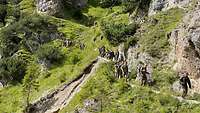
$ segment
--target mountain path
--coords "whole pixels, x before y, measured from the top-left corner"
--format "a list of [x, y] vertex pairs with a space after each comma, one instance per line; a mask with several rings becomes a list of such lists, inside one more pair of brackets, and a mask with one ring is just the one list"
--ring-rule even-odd
[[[169, 95], [172, 97], [179, 100], [179, 102], [183, 102], [191, 104], [200, 104], [200, 101], [193, 100], [185, 99], [179, 96]], [[150, 90], [154, 93], [159, 94], [166, 94], [159, 91], [155, 90]], [[138, 87], [138, 86], [131, 84], [131, 87]]]
[[61, 90], [55, 95], [54, 96], [53, 98], [56, 100], [58, 100], [53, 104], [54, 105], [49, 108], [51, 109], [49, 109], [44, 113], [55, 113], [62, 109], [69, 104], [69, 103], [76, 94], [80, 91], [82, 87], [90, 77], [94, 74], [101, 63], [107, 62], [109, 61], [103, 58], [99, 57], [98, 57], [96, 62], [95, 63], [91, 65], [90, 70], [88, 70], [89, 72], [85, 74], [85, 72], [81, 78], [73, 82], [66, 87], [65, 87]]

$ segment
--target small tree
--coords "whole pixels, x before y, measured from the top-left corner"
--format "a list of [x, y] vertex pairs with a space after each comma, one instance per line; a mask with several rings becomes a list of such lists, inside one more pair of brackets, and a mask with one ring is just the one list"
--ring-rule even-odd
[[30, 104], [30, 100], [31, 94], [33, 91], [38, 89], [38, 83], [37, 79], [40, 73], [39, 68], [40, 67], [36, 64], [32, 64], [30, 65], [29, 65], [27, 69], [26, 74], [23, 80], [23, 92], [25, 96], [26, 100], [26, 108], [28, 108]]

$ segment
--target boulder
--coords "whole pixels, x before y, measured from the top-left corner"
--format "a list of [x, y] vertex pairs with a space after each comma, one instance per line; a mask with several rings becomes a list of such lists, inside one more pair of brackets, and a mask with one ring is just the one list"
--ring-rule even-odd
[[42, 13], [44, 13], [50, 15], [59, 15], [59, 14], [61, 11], [63, 7], [62, 1], [60, 0], [37, 0], [37, 5], [36, 3], [37, 8], [37, 12]]
[[80, 107], [75, 110], [74, 112], [77, 113], [85, 113], [100, 112], [101, 110], [101, 104], [98, 100], [94, 99], [87, 99], [85, 100], [84, 100], [83, 104], [84, 106], [80, 108]]

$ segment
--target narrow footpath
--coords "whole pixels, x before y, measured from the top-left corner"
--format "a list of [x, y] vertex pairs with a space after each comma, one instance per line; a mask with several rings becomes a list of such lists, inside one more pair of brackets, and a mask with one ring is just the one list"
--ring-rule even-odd
[[93, 61], [90, 65], [87, 66], [84, 70], [77, 78], [73, 80], [69, 83], [64, 85], [53, 91], [49, 94], [44, 97], [40, 98], [40, 100], [39, 100], [30, 106], [29, 110], [30, 112], [28, 113], [56, 113], [60, 111], [62, 109], [68, 105], [71, 100], [75, 95], [76, 94], [81, 90], [81, 88], [86, 82], [96, 71], [100, 64], [107, 62], [109, 62], [110, 61], [104, 58], [98, 57], [97, 59]]

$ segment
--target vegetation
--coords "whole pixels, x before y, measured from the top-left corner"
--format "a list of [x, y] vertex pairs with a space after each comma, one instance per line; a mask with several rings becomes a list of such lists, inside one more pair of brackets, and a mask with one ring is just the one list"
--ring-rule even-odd
[[28, 66], [28, 70], [27, 68], [26, 74], [23, 80], [23, 91], [26, 101], [25, 109], [27, 106], [28, 108], [30, 104], [30, 100], [31, 94], [33, 91], [33, 90], [37, 90], [38, 89], [38, 85], [37, 78], [38, 78], [40, 74], [40, 70], [38, 69], [40, 69], [38, 65], [36, 64], [30, 64], [32, 65]]
[[[84, 101], [87, 100], [95, 99], [99, 104], [100, 105], [94, 108], [90, 107], [85, 108], [87, 110], [99, 113], [101, 112], [106, 113], [114, 113], [118, 112], [123, 113], [147, 113], [150, 111], [154, 113], [159, 112], [164, 113], [171, 112], [186, 113], [190, 112], [194, 113], [198, 113], [199, 108], [198, 105], [191, 105], [186, 103], [182, 103], [172, 97], [168, 91], [169, 90], [159, 90], [162, 92], [159, 94], [157, 94], [151, 90], [155, 88], [147, 87], [141, 87], [137, 81], [133, 80], [129, 81], [130, 82], [125, 82], [125, 79], [119, 79], [121, 80], [116, 79], [113, 75], [112, 66], [112, 64], [103, 64], [93, 76], [82, 89], [79, 94], [76, 95], [70, 103], [65, 109], [61, 111], [61, 113], [72, 112], [76, 111], [79, 108], [84, 108]], [[173, 76], [172, 74], [164, 73], [157, 73], [157, 71], [155, 71], [155, 75], [156, 81], [160, 82], [166, 82], [165, 86], [157, 85], [157, 86], [161, 88], [165, 88], [169, 87], [170, 82], [164, 80], [166, 76], [167, 77]], [[161, 76], [158, 78], [156, 77]], [[170, 71], [165, 71], [168, 72]]]
[[27, 63], [21, 58], [19, 57], [10, 57], [12, 58], [8, 58], [0, 59], [0, 65], [1, 67], [0, 72], [1, 76], [0, 74], [0, 79], [4, 81], [5, 83], [5, 85], [9, 83], [21, 82], [22, 78], [23, 79], [25, 72]]
[[127, 41], [128, 37], [129, 37], [135, 33], [137, 28], [137, 25], [133, 24], [128, 25], [124, 23], [119, 23], [117, 24], [111, 21], [112, 22], [104, 22], [104, 20], [101, 24], [101, 29], [104, 35], [110, 42], [112, 44], [116, 45], [122, 42], [123, 42]]
[[139, 43], [142, 47], [141, 46], [142, 51], [144, 51], [148, 53], [153, 57], [157, 57], [159, 58], [161, 57], [168, 52], [169, 48], [169, 42], [167, 36], [168, 33], [170, 32], [179, 24], [184, 13], [183, 10], [179, 9], [171, 9], [171, 10], [164, 12], [161, 13], [150, 18], [147, 22], [142, 25], [144, 31], [140, 37], [138, 37], [139, 39]]
[[[0, 80], [4, 82], [6, 86], [0, 90], [0, 113], [22, 113], [25, 107], [43, 95], [58, 87], [64, 83], [67, 83], [77, 77], [84, 69], [89, 64], [98, 57], [98, 48], [104, 45], [109, 50], [116, 50], [116, 46], [122, 42], [126, 42], [126, 50], [129, 45], [133, 45], [137, 43], [140, 45], [139, 51], [148, 53], [154, 58], [159, 58], [168, 53], [169, 46], [167, 34], [178, 25], [184, 13], [181, 9], [172, 9], [149, 18], [141, 25], [135, 22], [130, 23], [130, 14], [136, 17], [144, 12], [146, 16], [150, 0], [88, 0], [88, 6], [83, 10], [76, 10], [66, 7], [61, 18], [39, 14], [36, 13], [36, 6], [34, 0], [8, 0], [8, 4], [0, 4]], [[136, 113], [158, 112], [164, 113], [171, 112], [186, 113], [190, 112], [195, 113], [200, 110], [198, 106], [180, 102], [171, 96], [170, 86], [175, 80], [175, 74], [170, 67], [165, 65], [160, 66], [159, 62], [154, 62], [153, 78], [155, 82], [154, 86], [150, 87], [140, 87], [138, 82], [134, 80], [136, 76], [136, 69], [134, 68], [130, 74], [129, 82], [124, 79], [117, 80], [114, 76], [114, 71], [113, 63], [103, 64], [82, 89], [70, 103], [62, 112], [73, 112], [78, 108], [84, 108], [84, 100], [95, 99], [99, 102], [101, 107], [95, 112], [114, 113], [116, 112], [125, 113], [131, 112]], [[64, 44], [66, 40], [71, 40], [73, 45], [67, 46]], [[199, 94], [188, 98], [199, 99]], [[140, 36], [136, 33], [139, 28], [142, 32]], [[80, 49], [81, 44], [85, 45], [85, 49]], [[160, 91], [161, 93], [157, 94], [152, 90]], [[94, 109], [90, 109], [94, 112]]]
[[[0, 68], [1, 78], [6, 81], [7, 87], [0, 90], [0, 112], [17, 113], [22, 113], [25, 103], [23, 98], [25, 95], [23, 92], [23, 79], [27, 79], [29, 80], [26, 73], [29, 69], [29, 65], [35, 62], [39, 65], [38, 59], [41, 60], [47, 59], [51, 62], [51, 67], [46, 72], [42, 72], [40, 76], [38, 76], [37, 80], [38, 90], [33, 90], [29, 93], [31, 95], [29, 99], [31, 103], [46, 93], [57, 87], [63, 83], [66, 83], [73, 79], [77, 77], [84, 68], [92, 61], [97, 57], [98, 53], [97, 48], [103, 45], [109, 48], [111, 47], [106, 39], [101, 40], [100, 37], [101, 31], [99, 26], [89, 28], [76, 22], [78, 20], [68, 20], [56, 18], [55, 17], [33, 14], [29, 14], [29, 11], [33, 11], [31, 8], [20, 10], [24, 13], [29, 16], [22, 15], [23, 17], [6, 27], [0, 28], [0, 47], [1, 45], [0, 56], [1, 54], [0, 66], [4, 68]], [[69, 47], [63, 46], [63, 40], [68, 39], [73, 40], [73, 46]], [[30, 6], [28, 0], [24, 0], [20, 3], [20, 7], [25, 7], [25, 4]], [[84, 43], [86, 46], [84, 50], [80, 50], [79, 45], [80, 43]], [[96, 38], [96, 42], [93, 41], [93, 38]], [[62, 38], [59, 36], [62, 34]], [[50, 36], [51, 33], [53, 37]], [[90, 54], [89, 56], [86, 54]]]
[[56, 47], [52, 45], [46, 44], [42, 46], [36, 51], [36, 55], [38, 59], [38, 60], [43, 61], [45, 61], [51, 63], [51, 64], [61, 61], [64, 55], [63, 54], [61, 51], [61, 48]]

